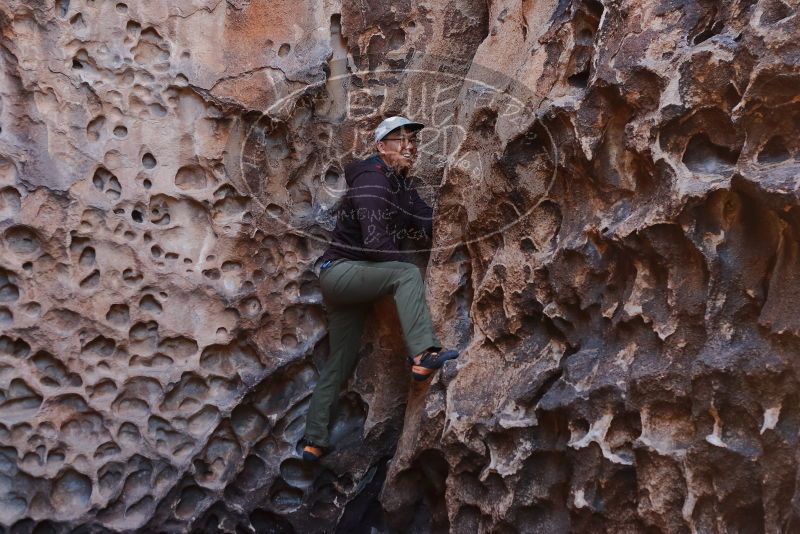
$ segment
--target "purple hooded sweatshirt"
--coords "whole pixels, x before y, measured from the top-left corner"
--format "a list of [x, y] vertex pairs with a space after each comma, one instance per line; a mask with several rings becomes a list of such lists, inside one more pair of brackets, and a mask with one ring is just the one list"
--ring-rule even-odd
[[419, 196], [410, 178], [404, 178], [393, 171], [377, 154], [362, 161], [355, 162], [345, 168], [345, 179], [349, 187], [336, 214], [337, 223], [333, 233], [330, 245], [322, 257], [322, 261], [341, 259], [375, 261], [410, 261], [409, 257], [397, 248], [401, 239], [426, 240], [432, 238], [432, 209]]

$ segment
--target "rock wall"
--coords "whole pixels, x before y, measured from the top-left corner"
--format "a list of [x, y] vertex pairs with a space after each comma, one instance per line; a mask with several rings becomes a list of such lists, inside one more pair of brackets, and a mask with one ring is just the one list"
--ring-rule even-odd
[[[800, 168], [800, 19], [797, 0], [657, 1], [537, 0], [343, 3], [251, 0], [1, 1], [0, 12], [0, 531], [5, 532], [593, 532], [777, 532], [797, 529], [798, 355], [800, 326], [792, 307], [800, 301], [800, 214], [796, 183]], [[370, 132], [383, 116], [402, 113], [426, 122], [417, 174], [423, 195], [437, 208], [432, 250], [417, 252], [442, 340], [464, 352], [429, 384], [411, 385], [391, 300], [377, 303], [358, 368], [334, 417], [334, 451], [315, 469], [296, 459], [308, 398], [327, 351], [324, 310], [314, 272], [343, 186], [342, 166], [370, 152]]]

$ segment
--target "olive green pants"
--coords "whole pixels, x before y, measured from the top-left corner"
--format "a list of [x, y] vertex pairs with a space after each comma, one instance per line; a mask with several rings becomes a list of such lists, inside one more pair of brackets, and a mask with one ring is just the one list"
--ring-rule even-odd
[[330, 348], [330, 356], [321, 373], [312, 396], [306, 421], [305, 439], [317, 445], [325, 447], [329, 446], [329, 426], [331, 410], [335, 404], [342, 387], [354, 371], [357, 361], [364, 321], [373, 301], [384, 295], [392, 295], [395, 301], [409, 356], [413, 356], [429, 348], [441, 348], [441, 344], [434, 331], [426, 301], [423, 280], [418, 268], [411, 263], [395, 261], [382, 262], [337, 260], [332, 266], [320, 272], [320, 284], [328, 315], [328, 333]]

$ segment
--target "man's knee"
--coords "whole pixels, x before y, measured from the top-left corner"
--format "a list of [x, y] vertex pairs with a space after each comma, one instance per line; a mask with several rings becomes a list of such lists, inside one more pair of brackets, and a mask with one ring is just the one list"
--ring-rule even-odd
[[390, 261], [388, 262], [384, 262], [385, 265], [395, 270], [402, 271], [419, 270], [414, 264], [408, 262], [402, 261]]
[[404, 263], [404, 267], [400, 271], [400, 279], [411, 282], [416, 283], [422, 283], [422, 276], [419, 268], [414, 265], [409, 263], [399, 262], [400, 263]]

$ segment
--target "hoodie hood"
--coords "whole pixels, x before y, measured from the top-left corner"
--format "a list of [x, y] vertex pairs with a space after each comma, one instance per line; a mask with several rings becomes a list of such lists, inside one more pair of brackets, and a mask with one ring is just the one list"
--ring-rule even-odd
[[407, 190], [405, 182], [402, 178], [395, 173], [393, 169], [382, 160], [379, 155], [375, 154], [366, 159], [354, 162], [345, 167], [345, 179], [348, 186], [351, 186], [356, 177], [365, 172], [382, 172], [387, 178], [391, 184], [400, 186]]
[[345, 167], [345, 179], [348, 186], [352, 186], [353, 182], [357, 176], [365, 172], [381, 172], [388, 177], [392, 174], [391, 170], [377, 154], [366, 159], [354, 162]]

